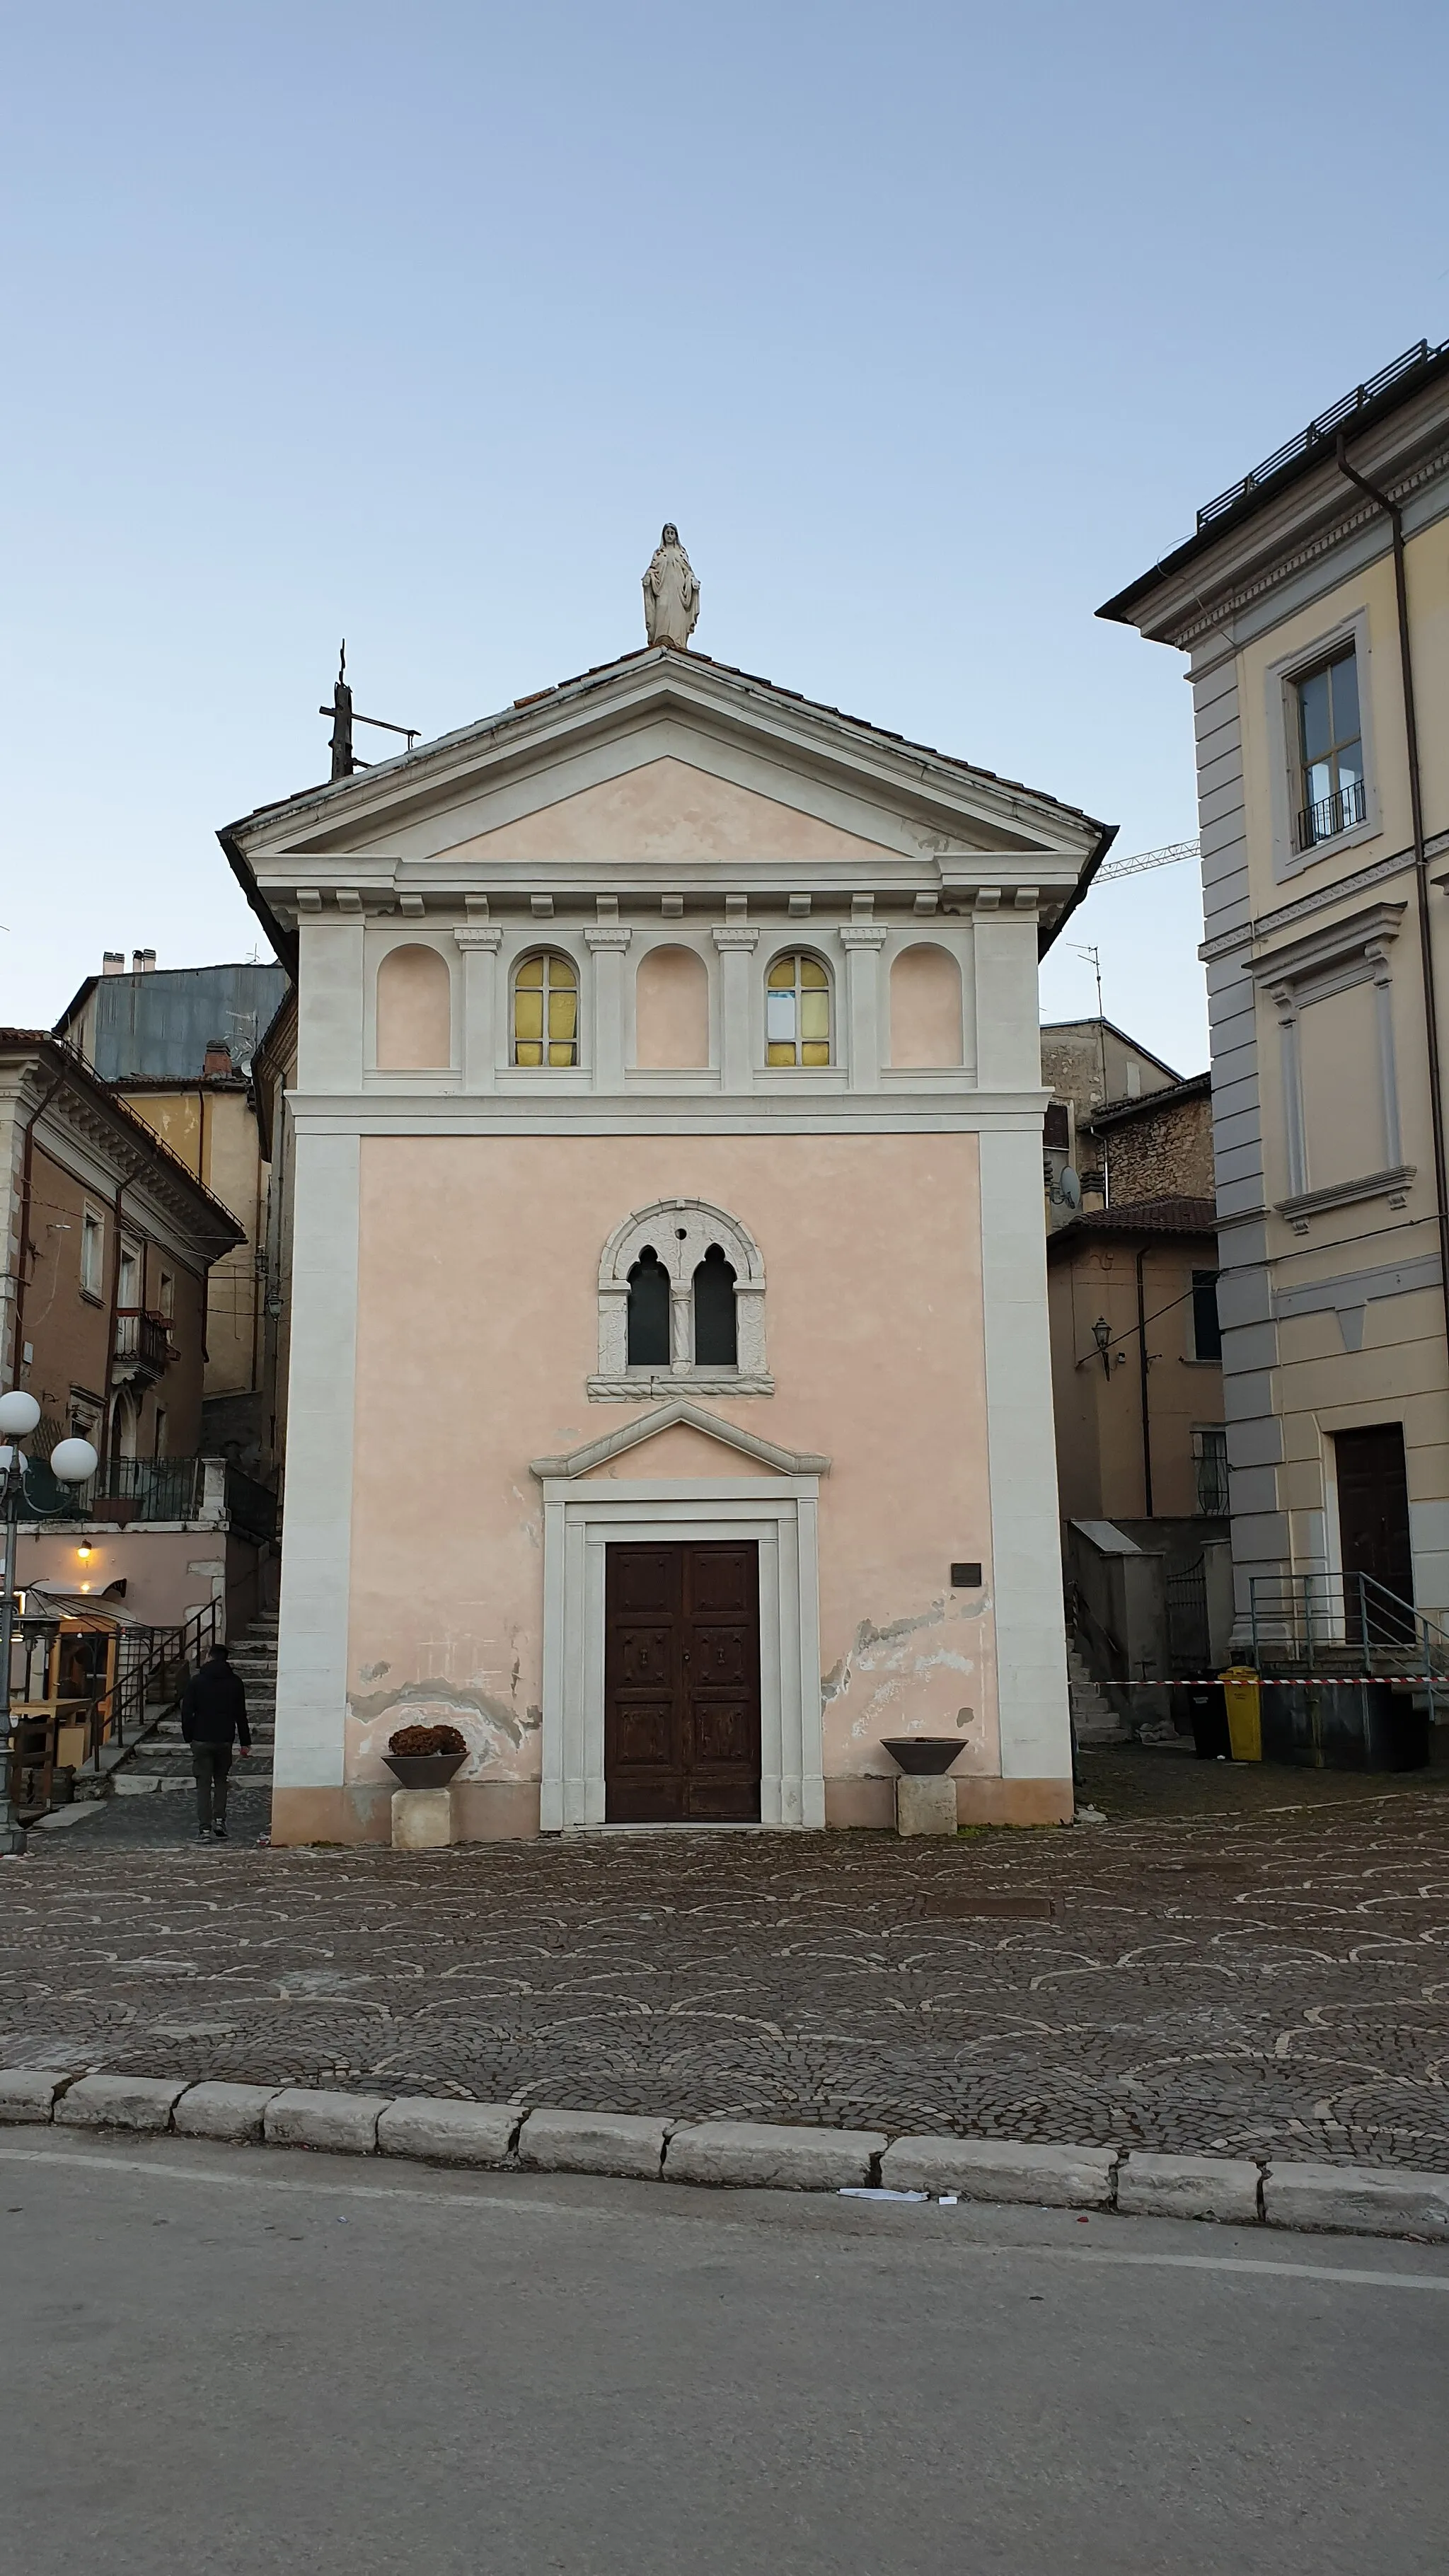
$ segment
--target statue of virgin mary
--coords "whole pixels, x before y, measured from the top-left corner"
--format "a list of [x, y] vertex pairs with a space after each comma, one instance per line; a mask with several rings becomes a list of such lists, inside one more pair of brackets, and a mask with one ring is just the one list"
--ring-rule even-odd
[[642, 580], [647, 639], [650, 645], [666, 644], [685, 650], [699, 615], [700, 589], [674, 523], [664, 524], [661, 541]]

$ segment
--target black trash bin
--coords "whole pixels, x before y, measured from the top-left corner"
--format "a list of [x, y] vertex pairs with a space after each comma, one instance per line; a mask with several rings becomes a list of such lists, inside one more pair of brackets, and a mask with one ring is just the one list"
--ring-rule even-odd
[[1222, 1686], [1216, 1683], [1201, 1683], [1187, 1688], [1184, 1694], [1190, 1718], [1196, 1757], [1200, 1759], [1230, 1759], [1231, 1749], [1225, 1695]]

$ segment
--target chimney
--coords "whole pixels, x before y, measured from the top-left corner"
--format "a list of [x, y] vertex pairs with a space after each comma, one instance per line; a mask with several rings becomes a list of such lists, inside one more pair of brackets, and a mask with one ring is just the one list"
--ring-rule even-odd
[[230, 1077], [234, 1070], [230, 1051], [225, 1041], [219, 1038], [210, 1038], [207, 1043], [202, 1071], [203, 1078]]
[[132, 972], [139, 973], [154, 971], [156, 964], [156, 952], [153, 948], [141, 949], [137, 948], [132, 952]]
[[106, 951], [103, 955], [103, 975], [123, 974], [125, 968], [124, 952]]

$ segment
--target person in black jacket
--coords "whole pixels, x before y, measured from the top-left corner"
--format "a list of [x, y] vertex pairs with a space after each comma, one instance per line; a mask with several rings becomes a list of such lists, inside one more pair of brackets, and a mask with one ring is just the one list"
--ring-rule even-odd
[[244, 1685], [231, 1668], [225, 1645], [214, 1644], [207, 1661], [186, 1685], [181, 1702], [182, 1737], [191, 1747], [197, 1795], [198, 1839], [203, 1842], [226, 1839], [225, 1814], [234, 1738], [244, 1755], [251, 1750]]

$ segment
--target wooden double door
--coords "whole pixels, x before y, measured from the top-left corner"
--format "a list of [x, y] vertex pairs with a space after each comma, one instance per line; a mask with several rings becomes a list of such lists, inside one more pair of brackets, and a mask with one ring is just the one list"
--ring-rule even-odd
[[606, 1819], [610, 1822], [757, 1821], [760, 1815], [761, 1730], [758, 1542], [617, 1544], [606, 1547], [605, 1732]]

